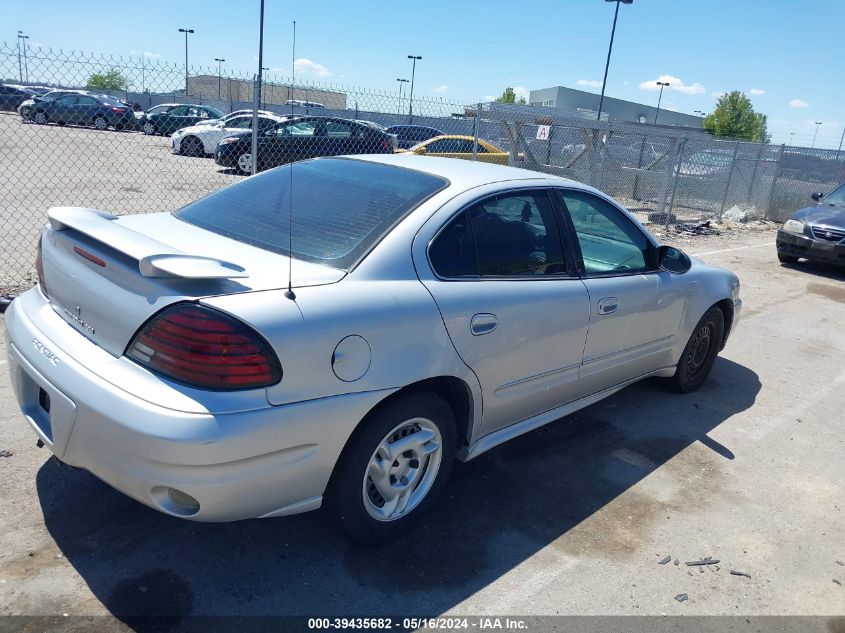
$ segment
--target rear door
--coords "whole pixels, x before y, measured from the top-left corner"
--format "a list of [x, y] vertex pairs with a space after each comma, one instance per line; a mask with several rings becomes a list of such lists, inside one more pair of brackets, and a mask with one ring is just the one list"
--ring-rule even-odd
[[273, 134], [268, 135], [266, 143], [266, 151], [260, 154], [260, 158], [265, 162], [265, 166], [270, 167], [320, 155], [320, 151], [322, 138], [320, 132], [325, 133], [325, 126], [319, 126], [317, 120], [311, 119], [297, 119], [278, 126]]
[[72, 123], [79, 125], [90, 125], [97, 114], [104, 114], [105, 106], [97, 99], [88, 95], [80, 95], [76, 103], [73, 107], [74, 110]]
[[565, 208], [566, 219], [573, 233], [579, 267], [589, 294], [590, 312], [589, 334], [585, 345], [579, 392], [580, 396], [586, 396], [671, 364], [671, 353], [684, 309], [686, 279], [658, 269], [656, 265], [656, 248], [645, 234], [622, 210], [599, 196], [579, 190], [559, 189], [558, 193]]
[[429, 265], [433, 276], [420, 276], [438, 305], [451, 339], [464, 362], [475, 372], [481, 384], [483, 396], [483, 426], [485, 434], [560, 406], [576, 398], [579, 371], [589, 319], [589, 295], [575, 272], [573, 253], [563, 250], [550, 191], [543, 188], [527, 188], [478, 198], [478, 193], [465, 193], [456, 201], [467, 206], [447, 220], [431, 242], [427, 263], [417, 261], [418, 271]]

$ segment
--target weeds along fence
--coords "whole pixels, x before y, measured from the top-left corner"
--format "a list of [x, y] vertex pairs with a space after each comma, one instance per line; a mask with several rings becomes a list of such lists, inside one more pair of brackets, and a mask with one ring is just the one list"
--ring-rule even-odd
[[[415, 94], [411, 103], [407, 84], [399, 83], [394, 93], [291, 79], [270, 68], [260, 87], [260, 109], [279, 116], [326, 116], [366, 123], [288, 121], [284, 126], [267, 114], [259, 120], [262, 143], [256, 156], [268, 166], [312, 155], [382, 151], [376, 126], [415, 125], [466, 138], [431, 141], [426, 153], [507, 164], [587, 183], [611, 195], [646, 222], [666, 224], [711, 219], [758, 217], [780, 220], [807, 202], [812, 191], [828, 191], [845, 179], [845, 152], [713, 139], [701, 130], [595, 119], [597, 113], [492, 103], [464, 103]], [[16, 292], [32, 284], [36, 240], [51, 206], [87, 206], [122, 214], [171, 211], [243, 177], [236, 164], [225, 168], [209, 158], [220, 139], [251, 127], [251, 116], [236, 117], [217, 127], [202, 125], [215, 117], [253, 108], [255, 78], [218, 67], [189, 67], [143, 56], [125, 58], [0, 44], [0, 80], [3, 84], [55, 90], [89, 90], [49, 101], [31, 103], [5, 89], [0, 95], [0, 221], [4, 233], [0, 246], [0, 294]], [[188, 143], [171, 139], [172, 131], [196, 124], [203, 128]], [[98, 80], [116, 81], [120, 89], [90, 88]], [[144, 121], [160, 120], [158, 128], [144, 132]]]

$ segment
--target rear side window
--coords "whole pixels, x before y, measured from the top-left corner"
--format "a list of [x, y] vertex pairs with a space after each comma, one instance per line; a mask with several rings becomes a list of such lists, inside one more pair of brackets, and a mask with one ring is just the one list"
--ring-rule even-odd
[[[293, 164], [268, 171], [212, 194], [177, 211], [174, 216], [186, 222], [241, 242], [288, 256], [290, 239], [294, 257], [340, 269], [349, 269], [402, 219], [424, 200], [449, 185], [445, 179], [403, 168], [350, 159], [322, 158]], [[292, 200], [293, 230], [289, 227]]]
[[504, 194], [482, 200], [457, 216], [442, 230], [430, 247], [429, 254], [432, 267], [439, 276], [452, 278], [469, 276], [492, 277], [540, 277], [565, 274], [567, 269], [553, 208], [545, 191], [524, 191]]

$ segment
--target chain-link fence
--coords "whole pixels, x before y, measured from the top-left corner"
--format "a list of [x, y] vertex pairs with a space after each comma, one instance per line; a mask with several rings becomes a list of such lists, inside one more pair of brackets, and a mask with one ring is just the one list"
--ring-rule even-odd
[[[845, 179], [845, 155], [830, 151], [715, 140], [702, 131], [595, 119], [595, 113], [493, 103], [468, 104], [411, 95], [407, 83], [392, 93], [290, 80], [269, 69], [258, 89], [255, 78], [213, 68], [187, 67], [141, 56], [131, 59], [0, 44], [0, 220], [4, 229], [0, 257], [0, 294], [14, 293], [34, 283], [33, 259], [36, 240], [51, 206], [87, 206], [122, 214], [174, 210], [251, 172], [311, 156], [406, 151], [519, 166], [588, 183], [610, 194], [647, 222], [695, 221], [710, 218], [758, 216], [779, 220], [807, 202], [812, 191], [827, 191]], [[260, 106], [253, 117], [253, 104], [257, 95]], [[253, 122], [258, 130], [253, 148]]]

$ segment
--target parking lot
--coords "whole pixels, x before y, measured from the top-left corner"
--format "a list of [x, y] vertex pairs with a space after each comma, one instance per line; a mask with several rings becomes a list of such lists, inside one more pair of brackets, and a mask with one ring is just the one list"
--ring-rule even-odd
[[[667, 391], [657, 380], [635, 385], [579, 413], [521, 437], [455, 469], [447, 495], [424, 525], [405, 540], [367, 550], [353, 545], [327, 515], [319, 511], [294, 517], [225, 524], [194, 524], [160, 514], [116, 492], [87, 473], [60, 465], [35, 446], [35, 436], [18, 412], [6, 371], [0, 371], [0, 448], [11, 454], [0, 458], [0, 614], [77, 615], [217, 615], [323, 614], [344, 616], [389, 613], [401, 616], [442, 614], [745, 615], [752, 624], [761, 616], [814, 615], [797, 630], [840, 631], [845, 594], [845, 469], [843, 428], [845, 272], [805, 265], [783, 267], [776, 261], [772, 229], [736, 236], [686, 237], [682, 247], [740, 275], [744, 314], [703, 389], [685, 396]], [[67, 204], [79, 188], [96, 188], [98, 168], [114, 163], [126, 174], [125, 211], [143, 211], [158, 191], [134, 186], [133, 172], [156, 165], [180, 165], [158, 188], [187, 201], [210, 186], [230, 182], [207, 161], [170, 156], [163, 138], [108, 133], [144, 147], [143, 160], [122, 160], [118, 140], [70, 168], [57, 156], [55, 185], [36, 184], [20, 194], [34, 205]], [[97, 144], [98, 132], [50, 127], [37, 130], [45, 138], [62, 135], [62, 153]], [[706, 567], [683, 564], [709, 556], [721, 562]], [[3, 170], [14, 152], [2, 151]], [[184, 178], [189, 163], [197, 181]], [[2, 127], [19, 123], [0, 116]], [[3, 144], [15, 139], [0, 131]]]
[[221, 170], [211, 159], [179, 156], [171, 153], [169, 136], [146, 136], [139, 132], [98, 131], [94, 128], [25, 124], [17, 114], [0, 113], [0, 177], [4, 182], [0, 189], [10, 194], [0, 197], [0, 218], [5, 234], [0, 253], [0, 295], [19, 290], [4, 280], [23, 278], [30, 272], [37, 237], [47, 218], [47, 210], [54, 206], [88, 206], [119, 214], [173, 210], [209, 192], [232, 183], [240, 177], [228, 170]]

